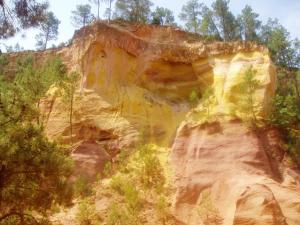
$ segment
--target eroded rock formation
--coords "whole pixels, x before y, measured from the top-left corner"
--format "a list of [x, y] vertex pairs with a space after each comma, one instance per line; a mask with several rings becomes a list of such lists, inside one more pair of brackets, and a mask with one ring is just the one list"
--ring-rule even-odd
[[[284, 224], [295, 225], [300, 224], [300, 190], [297, 172], [286, 168], [284, 164], [284, 153], [280, 146], [280, 138], [276, 131], [267, 129], [258, 133], [250, 130], [239, 118], [242, 114], [239, 106], [235, 99], [235, 88], [241, 81], [243, 75], [247, 69], [252, 68], [255, 73], [255, 78], [260, 84], [253, 94], [257, 117], [266, 117], [276, 86], [276, 73], [266, 48], [250, 42], [220, 43], [206, 43], [193, 35], [168, 27], [122, 24], [117, 23], [107, 24], [99, 22], [78, 31], [69, 47], [42, 54], [59, 54], [70, 69], [81, 73], [80, 86], [77, 90], [74, 103], [73, 130], [72, 140], [77, 144], [73, 153], [78, 166], [82, 165], [89, 170], [93, 170], [92, 175], [101, 171], [102, 162], [113, 159], [116, 154], [124, 148], [134, 145], [139, 142], [154, 142], [158, 145], [172, 148], [169, 161], [172, 168], [173, 187], [175, 191], [173, 202], [174, 215], [183, 223], [188, 225], [209, 224], [240, 225], [247, 224]], [[68, 110], [61, 99], [51, 96], [45, 103], [45, 123], [48, 136], [66, 143], [70, 141], [70, 128]], [[213, 105], [209, 112], [214, 118], [206, 121], [200, 112], [205, 105], [201, 98], [207, 87], [213, 87]], [[196, 93], [200, 100], [195, 106], [189, 100], [192, 91]]]

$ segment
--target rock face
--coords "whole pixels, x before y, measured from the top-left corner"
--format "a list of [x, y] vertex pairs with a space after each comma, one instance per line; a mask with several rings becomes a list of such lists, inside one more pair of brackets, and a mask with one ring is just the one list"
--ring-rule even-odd
[[218, 216], [223, 220], [218, 224], [300, 224], [299, 209], [299, 200], [300, 196], [299, 187], [297, 193], [297, 185], [288, 182], [288, 176], [283, 176], [284, 172], [280, 171], [279, 162], [274, 159], [271, 155], [275, 150], [267, 133], [257, 134], [251, 132], [239, 121], [231, 121], [229, 122], [218, 122], [203, 124], [198, 126], [190, 127], [187, 123], [179, 130], [174, 143], [172, 153], [172, 163], [175, 170], [175, 178], [177, 189], [174, 201], [175, 214], [183, 221], [189, 224], [199, 224], [199, 220], [202, 219], [198, 212], [198, 207], [201, 206], [201, 193], [208, 190], [214, 206], [218, 212]]
[[[69, 113], [65, 103], [59, 98], [49, 92], [50, 97], [44, 102], [44, 119], [48, 136], [66, 143], [74, 142], [76, 147], [73, 153], [79, 171], [89, 170], [89, 177], [102, 171], [104, 161], [111, 160], [124, 148], [128, 148], [140, 142], [154, 142], [158, 145], [171, 148], [170, 164], [173, 169], [173, 187], [175, 191], [173, 204], [174, 214], [179, 220], [188, 225], [209, 224], [239, 225], [261, 224], [300, 225], [300, 191], [298, 173], [284, 167], [284, 153], [280, 146], [280, 138], [274, 130], [266, 130], [259, 133], [250, 131], [240, 118], [244, 115], [237, 99], [236, 90], [247, 70], [251, 68], [255, 78], [259, 83], [252, 97], [257, 118], [266, 116], [276, 87], [276, 71], [265, 48], [254, 43], [246, 42], [223, 43], [219, 42], [207, 43], [191, 34], [173, 28], [119, 23], [106, 24], [98, 22], [77, 32], [70, 46], [41, 54], [59, 54], [70, 69], [81, 73], [80, 85], [74, 98], [73, 134], [70, 138]], [[206, 101], [201, 98], [209, 87], [213, 89], [209, 109]], [[196, 99], [191, 99], [192, 93], [196, 93]]]

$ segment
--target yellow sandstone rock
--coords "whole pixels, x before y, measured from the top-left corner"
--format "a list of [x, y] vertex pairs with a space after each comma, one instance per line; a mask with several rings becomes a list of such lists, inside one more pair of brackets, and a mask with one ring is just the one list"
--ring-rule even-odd
[[[75, 144], [74, 154], [79, 152], [90, 161], [85, 162], [81, 155], [73, 155], [80, 165], [84, 164], [84, 168], [99, 168], [90, 162], [91, 156], [96, 157], [96, 149], [108, 160], [112, 160], [118, 152], [139, 142], [154, 143], [161, 147], [172, 147], [170, 162], [173, 172], [175, 194], [173, 208], [177, 219], [189, 225], [206, 223], [197, 213], [197, 205], [201, 204], [204, 191], [208, 191], [210, 204], [217, 213], [218, 224], [230, 225], [247, 224], [247, 220], [254, 224], [274, 224], [279, 221], [283, 224], [299, 224], [299, 202], [287, 200], [289, 196], [295, 199], [299, 197], [300, 189], [295, 185], [296, 175], [289, 179], [293, 181], [283, 188], [284, 179], [279, 165], [284, 157], [275, 160], [269, 150], [276, 149], [278, 155], [284, 155], [283, 150], [269, 140], [268, 134], [264, 133], [259, 137], [238, 120], [231, 119], [243, 116], [237, 97], [236, 87], [240, 84], [246, 71], [251, 67], [254, 72], [254, 79], [259, 81], [259, 86], [255, 91], [253, 96], [257, 117], [262, 118], [267, 116], [276, 86], [276, 72], [266, 48], [250, 42], [238, 42], [228, 43], [218, 42], [206, 43], [193, 35], [174, 28], [145, 25], [135, 25], [116, 22], [109, 24], [99, 22], [80, 30], [76, 33], [70, 46], [59, 50], [44, 52], [44, 56], [51, 54], [59, 54], [72, 72], [76, 71], [80, 73], [79, 87], [75, 96], [73, 122], [73, 140]], [[66, 143], [70, 143], [70, 127], [68, 106], [59, 98], [50, 93], [50, 97], [44, 103], [44, 121], [48, 136]], [[209, 112], [219, 122], [208, 123], [205, 115], [208, 106]], [[207, 101], [202, 98], [208, 88], [212, 88], [213, 94]], [[191, 93], [196, 93], [196, 105], [191, 102]], [[228, 116], [231, 120], [223, 122], [224, 116]], [[282, 194], [285, 187], [288, 195]], [[276, 218], [273, 212], [280, 212]], [[266, 216], [258, 218], [258, 214]]]

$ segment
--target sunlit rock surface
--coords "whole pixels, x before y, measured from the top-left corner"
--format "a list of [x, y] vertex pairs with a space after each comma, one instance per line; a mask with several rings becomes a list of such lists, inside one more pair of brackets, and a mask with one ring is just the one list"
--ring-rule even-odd
[[[193, 35], [174, 28], [118, 23], [107, 24], [99, 22], [76, 32], [71, 45], [61, 49], [44, 52], [43, 55], [56, 54], [60, 55], [71, 71], [80, 72], [80, 84], [74, 98], [73, 131], [71, 137], [68, 105], [49, 91], [49, 97], [43, 103], [45, 129], [48, 136], [64, 143], [74, 142], [73, 154], [78, 171], [88, 170], [89, 178], [103, 169], [103, 162], [112, 161], [122, 149], [132, 147], [139, 143], [153, 143], [171, 150], [169, 160], [169, 164], [172, 169], [173, 208], [174, 216], [184, 224], [192, 225], [205, 224], [243, 225], [256, 224], [284, 224], [295, 225], [300, 224], [300, 192], [298, 172], [286, 168], [283, 163], [285, 152], [280, 148], [281, 139], [274, 130], [267, 130], [256, 133], [248, 129], [241, 119], [243, 115], [236, 99], [236, 86], [241, 82], [246, 70], [252, 68], [255, 73], [254, 77], [260, 84], [253, 95], [257, 118], [263, 118], [267, 116], [276, 85], [276, 71], [265, 48], [254, 43], [246, 42], [223, 43], [219, 42], [206, 43]], [[207, 87], [213, 87], [214, 95], [210, 112], [212, 119], [207, 120], [200, 112], [205, 105], [201, 98]], [[197, 93], [199, 100], [196, 105], [190, 103], [190, 97], [193, 92]]]

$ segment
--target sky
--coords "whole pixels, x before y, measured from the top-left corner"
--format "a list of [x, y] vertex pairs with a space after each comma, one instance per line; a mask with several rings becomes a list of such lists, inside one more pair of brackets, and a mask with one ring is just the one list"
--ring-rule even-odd
[[[269, 18], [278, 18], [281, 24], [286, 27], [291, 34], [293, 38], [300, 38], [300, 0], [230, 0], [230, 9], [235, 15], [239, 14], [246, 4], [252, 6], [253, 10], [260, 15], [260, 20], [265, 22]], [[89, 0], [48, 0], [50, 4], [50, 10], [53, 11], [56, 16], [61, 22], [59, 29], [59, 35], [57, 40], [49, 42], [49, 47], [53, 44], [57, 44], [68, 41], [73, 36], [75, 29], [71, 23], [71, 11], [75, 9], [77, 4], [85, 4], [89, 3]], [[38, 32], [33, 29], [31, 29], [26, 32], [20, 33], [13, 38], [0, 42], [0, 48], [5, 51], [4, 45], [13, 45], [18, 44], [25, 49], [35, 49], [35, 42], [36, 44], [35, 36]], [[189, 0], [152, 0], [154, 7], [159, 6], [168, 8], [174, 12], [177, 22], [179, 22], [178, 15], [180, 13], [182, 6]], [[208, 6], [211, 6], [213, 0], [198, 0]], [[103, 14], [107, 6], [102, 3], [100, 16]], [[96, 16], [96, 6], [93, 4], [93, 11]]]

